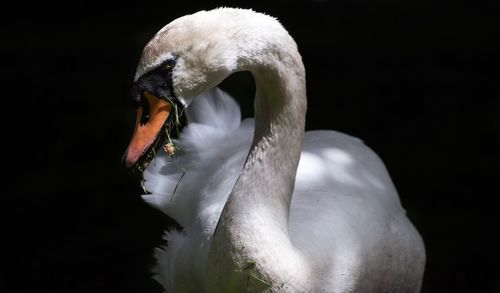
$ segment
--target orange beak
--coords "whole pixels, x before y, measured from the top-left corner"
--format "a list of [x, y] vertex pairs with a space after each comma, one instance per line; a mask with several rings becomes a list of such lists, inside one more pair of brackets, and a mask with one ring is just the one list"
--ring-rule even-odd
[[[143, 160], [144, 168], [152, 158], [150, 153], [160, 138], [161, 131], [169, 116], [173, 107], [171, 103], [163, 99], [157, 97], [145, 91], [144, 95], [149, 105], [149, 113], [142, 113], [146, 110], [142, 106], [137, 109], [137, 113], [134, 133], [125, 154], [124, 159], [126, 167], [129, 168], [137, 164], [141, 160]], [[144, 114], [149, 114], [149, 118], [146, 122], [141, 121]]]

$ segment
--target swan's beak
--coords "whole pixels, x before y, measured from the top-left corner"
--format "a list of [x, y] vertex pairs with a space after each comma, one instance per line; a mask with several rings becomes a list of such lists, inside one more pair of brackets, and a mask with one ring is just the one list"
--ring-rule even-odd
[[[137, 109], [135, 128], [131, 141], [125, 153], [123, 160], [127, 168], [137, 165], [141, 165], [142, 167], [146, 167], [150, 160], [154, 157], [154, 153], [159, 147], [162, 142], [164, 134], [164, 126], [170, 114], [173, 107], [171, 103], [163, 99], [157, 97], [145, 91], [144, 95], [149, 106], [147, 107], [142, 106]], [[149, 108], [149, 113], [145, 113], [144, 111], [148, 111]]]

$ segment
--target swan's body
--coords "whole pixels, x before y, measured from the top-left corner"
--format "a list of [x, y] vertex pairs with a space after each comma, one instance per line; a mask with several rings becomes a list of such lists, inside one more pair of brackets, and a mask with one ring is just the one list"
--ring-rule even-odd
[[[143, 198], [173, 218], [184, 228], [167, 233], [168, 246], [158, 252], [157, 280], [170, 292], [418, 292], [421, 284], [425, 258], [423, 241], [406, 216], [390, 178], [381, 160], [358, 139], [333, 131], [316, 131], [304, 133], [306, 103], [304, 69], [295, 44], [286, 31], [273, 18], [247, 10], [219, 9], [183, 17], [166, 26], [146, 46], [136, 74], [136, 80], [154, 70], [169, 58], [177, 58], [170, 77], [176, 98], [187, 106], [188, 125], [176, 143], [180, 150], [173, 158], [161, 153], [148, 167], [144, 175], [147, 190], [152, 193]], [[213, 87], [234, 71], [251, 70], [256, 82], [255, 123], [249, 119], [241, 123], [239, 108], [231, 98]]]

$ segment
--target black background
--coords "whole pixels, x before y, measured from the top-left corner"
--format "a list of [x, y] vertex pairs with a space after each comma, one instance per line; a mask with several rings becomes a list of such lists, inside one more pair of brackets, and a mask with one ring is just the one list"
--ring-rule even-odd
[[[500, 292], [498, 224], [498, 209], [495, 202], [499, 195], [500, 147], [500, 97], [498, 87], [498, 9], [491, 2], [440, 1], [339, 0], [335, 1], [268, 1], [250, 2], [168, 1], [120, 3], [78, 1], [62, 4], [17, 2], [13, 8], [3, 8], [1, 50], [3, 131], [2, 135], [3, 181], [1, 203], [2, 224], [0, 292], [161, 292], [160, 287], [150, 279], [154, 247], [161, 245], [162, 231], [171, 224], [167, 218], [141, 201], [138, 179], [119, 164], [132, 132], [134, 111], [126, 100], [143, 46], [162, 26], [182, 15], [223, 5], [251, 8], [278, 17], [298, 43], [307, 71], [309, 107], [307, 118], [307, 129], [335, 129], [360, 137], [382, 157], [392, 176], [408, 214], [424, 238], [428, 259], [422, 292]], [[246, 107], [251, 104], [252, 82], [248, 75], [232, 76], [224, 85]], [[245, 107], [245, 116], [252, 111]]]

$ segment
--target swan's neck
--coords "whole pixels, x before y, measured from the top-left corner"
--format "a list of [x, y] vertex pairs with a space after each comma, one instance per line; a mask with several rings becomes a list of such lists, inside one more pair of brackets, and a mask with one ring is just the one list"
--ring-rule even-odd
[[290, 241], [288, 226], [289, 209], [295, 181], [296, 172], [303, 142], [306, 106], [305, 75], [304, 69], [300, 56], [294, 46], [274, 46], [275, 51], [261, 57], [261, 63], [248, 69], [253, 73], [256, 82], [255, 117], [255, 133], [253, 143], [242, 171], [227, 201], [222, 213], [212, 242], [208, 265], [209, 281], [215, 292], [249, 291], [253, 288], [259, 291], [269, 286], [279, 286], [286, 284], [302, 283], [302, 279], [306, 279], [307, 266]]

